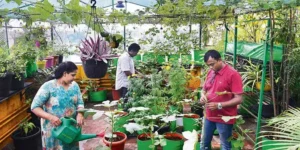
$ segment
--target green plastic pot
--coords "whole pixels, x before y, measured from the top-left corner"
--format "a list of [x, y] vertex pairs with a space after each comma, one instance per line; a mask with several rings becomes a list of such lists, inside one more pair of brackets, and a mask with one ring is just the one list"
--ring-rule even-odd
[[194, 58], [195, 64], [201, 65], [204, 64], [204, 56], [207, 51], [205, 50], [194, 50]]
[[118, 58], [114, 58], [113, 61], [113, 66], [117, 66], [118, 62]]
[[168, 61], [172, 61], [170, 60], [175, 61], [179, 61], [180, 55], [178, 54], [170, 54], [168, 57]]
[[92, 102], [101, 102], [107, 100], [107, 91], [105, 90], [100, 90], [102, 91], [90, 92], [89, 93], [89, 100]]
[[30, 60], [32, 61], [28, 61], [26, 65], [26, 76], [29, 77], [33, 77], [35, 73], [36, 73], [38, 68], [36, 62], [33, 60], [34, 61]]
[[145, 53], [143, 56], [143, 57], [142, 61], [145, 62], [149, 61], [150, 59], [154, 58], [154, 54], [152, 53]]
[[200, 130], [200, 125], [201, 124], [197, 123], [196, 119], [199, 119], [200, 117], [199, 115], [195, 114], [191, 115], [185, 115], [183, 118], [183, 127], [184, 131], [189, 131], [193, 132], [191, 131], [195, 130], [197, 131]]
[[[147, 134], [145, 133], [138, 135], [137, 140], [137, 149], [140, 150], [152, 150], [154, 149], [150, 148], [150, 145], [154, 145], [153, 141], [150, 139], [145, 140], [141, 140], [144, 136], [145, 138]], [[157, 149], [155, 146], [155, 150]]]
[[136, 55], [136, 56], [132, 58], [135, 60], [140, 61], [141, 59], [141, 55]]
[[158, 55], [157, 58], [157, 63], [159, 64], [163, 64], [165, 61], [165, 55]]
[[[166, 144], [167, 145], [163, 146], [163, 150], [182, 150], [184, 142], [183, 139], [184, 138], [181, 134], [177, 133], [166, 133], [164, 136], [166, 140]], [[179, 139], [182, 139], [180, 140], [171, 140], [170, 137], [175, 137]]]
[[171, 132], [175, 132], [176, 130], [177, 124], [176, 123], [176, 119], [175, 121], [171, 121], [170, 124], [170, 130]]
[[[287, 145], [280, 145], [280, 142], [276, 141], [277, 140], [273, 140], [266, 138], [262, 138], [262, 150], [270, 150], [275, 148], [279, 148], [285, 146]], [[281, 149], [284, 150], [286, 149]]]

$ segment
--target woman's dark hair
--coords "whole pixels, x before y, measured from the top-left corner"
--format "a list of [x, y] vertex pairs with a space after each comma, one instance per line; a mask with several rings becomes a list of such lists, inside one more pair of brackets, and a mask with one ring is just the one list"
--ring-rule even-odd
[[211, 57], [216, 60], [219, 60], [221, 57], [220, 53], [216, 50], [209, 50], [205, 53], [204, 58], [204, 62], [207, 62], [209, 58], [210, 57]]
[[135, 43], [133, 43], [128, 47], [128, 51], [132, 51], [137, 52], [141, 49], [139, 45]]
[[69, 73], [77, 70], [78, 69], [76, 65], [72, 62], [70, 61], [65, 61], [67, 62], [63, 62], [60, 64], [59, 65], [55, 70], [54, 73], [54, 77], [55, 79], [59, 79], [63, 76], [64, 72], [65, 72]]

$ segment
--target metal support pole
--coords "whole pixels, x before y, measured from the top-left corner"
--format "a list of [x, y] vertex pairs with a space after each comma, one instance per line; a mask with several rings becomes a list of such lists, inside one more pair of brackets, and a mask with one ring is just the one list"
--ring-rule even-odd
[[269, 40], [270, 28], [270, 19], [268, 20], [267, 29], [265, 45], [264, 56], [262, 71], [262, 78], [260, 90], [260, 98], [259, 102], [258, 117], [256, 131], [256, 136], [255, 147], [259, 146], [257, 144], [259, 140], [260, 139], [258, 139], [260, 135], [259, 135], [261, 127], [261, 119], [262, 111], [262, 107], [264, 96], [264, 90], [266, 77], [266, 72], [267, 56], [267, 52], [269, 48], [269, 43], [268, 45]]
[[200, 22], [199, 27], [199, 48], [201, 51], [202, 43], [202, 24]]
[[189, 33], [193, 32], [192, 31], [192, 25], [190, 23], [189, 28]]
[[112, 9], [114, 12], [114, 0], [112, 0]]
[[5, 26], [6, 36], [6, 42], [8, 49], [9, 47], [9, 42], [8, 35], [8, 31], [7, 22], [5, 22]]
[[52, 47], [54, 43], [54, 36], [53, 29], [53, 25], [51, 23], [51, 31], [50, 29], [51, 33], [51, 37]]
[[225, 31], [225, 41], [224, 45], [225, 43], [224, 52], [224, 56], [227, 50], [228, 38], [228, 31], [229, 30], [225, 29], [226, 33]]
[[126, 25], [124, 25], [124, 51], [126, 51]]
[[233, 65], [235, 69], [236, 67], [236, 60], [237, 46], [237, 39], [238, 31], [237, 27], [238, 23], [238, 16], [235, 16], [235, 23], [234, 38], [234, 48], [233, 61]]

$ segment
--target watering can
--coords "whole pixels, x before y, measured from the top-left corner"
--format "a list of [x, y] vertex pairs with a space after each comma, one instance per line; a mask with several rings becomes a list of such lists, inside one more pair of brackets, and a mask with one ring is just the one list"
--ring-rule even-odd
[[75, 119], [68, 117], [65, 117], [61, 118], [61, 125], [52, 129], [52, 136], [55, 138], [60, 140], [65, 143], [69, 144], [71, 143], [80, 141], [97, 137], [102, 137], [104, 136], [104, 132], [99, 134], [81, 134], [81, 127], [77, 127], [77, 123]]

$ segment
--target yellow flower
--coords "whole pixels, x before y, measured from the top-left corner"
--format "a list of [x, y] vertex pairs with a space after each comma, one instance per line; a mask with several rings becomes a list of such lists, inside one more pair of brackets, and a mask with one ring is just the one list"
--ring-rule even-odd
[[172, 68], [170, 66], [166, 66], [165, 68], [166, 70], [170, 70]]
[[137, 74], [132, 74], [133, 77], [137, 76]]

